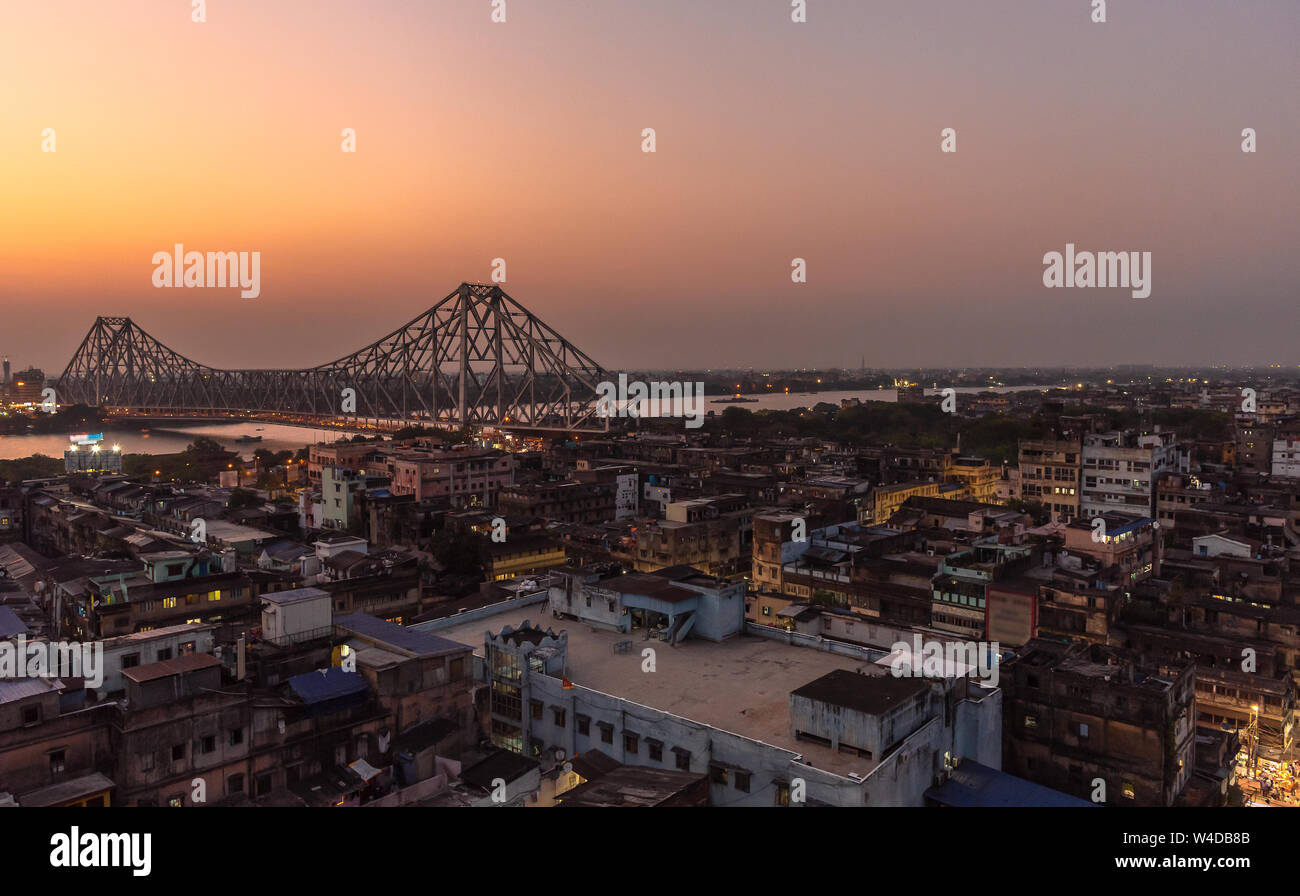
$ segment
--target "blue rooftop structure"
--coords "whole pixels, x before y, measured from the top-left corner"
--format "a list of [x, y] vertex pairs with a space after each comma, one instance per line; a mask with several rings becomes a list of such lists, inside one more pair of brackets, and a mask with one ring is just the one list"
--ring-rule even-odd
[[363, 703], [368, 693], [368, 686], [361, 673], [345, 671], [337, 666], [325, 670], [306, 673], [292, 677], [288, 682], [290, 688], [308, 708], [307, 715], [314, 717], [339, 711]]
[[1095, 804], [983, 765], [970, 759], [964, 759], [952, 771], [948, 780], [941, 785], [929, 787], [924, 794], [927, 804], [948, 807], [1094, 807]]
[[0, 638], [10, 638], [28, 634], [28, 628], [11, 608], [4, 606], [0, 606]]

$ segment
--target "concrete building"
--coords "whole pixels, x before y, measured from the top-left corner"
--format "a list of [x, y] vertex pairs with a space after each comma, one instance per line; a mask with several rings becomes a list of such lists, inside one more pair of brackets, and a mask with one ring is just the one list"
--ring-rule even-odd
[[333, 627], [331, 597], [329, 593], [313, 586], [266, 594], [262, 598], [261, 625], [263, 639], [278, 646], [285, 647], [296, 643], [318, 639], [328, 634]]
[[1105, 802], [1113, 805], [1172, 806], [1190, 779], [1194, 765], [1196, 718], [1194, 663], [1166, 666], [1146, 665], [1137, 652], [1092, 645], [1035, 639], [1001, 665], [1000, 683], [1006, 694], [1002, 768], [1014, 775], [1086, 800], [1101, 792], [1097, 782], [1104, 782]]
[[125, 688], [124, 672], [136, 667], [196, 653], [205, 654], [211, 653], [214, 645], [214, 624], [187, 623], [138, 632], [104, 640], [102, 644], [103, 654], [103, 680], [101, 686], [93, 691], [98, 700], [124, 692]]
[[390, 713], [399, 736], [436, 720], [447, 723], [448, 729], [437, 745], [443, 755], [458, 756], [463, 749], [473, 745], [476, 729], [472, 693], [472, 650], [468, 646], [429, 633], [390, 623], [369, 615], [358, 613], [335, 618], [335, 625], [347, 638], [346, 647], [355, 652], [356, 666], [380, 704]]
[[1133, 431], [1092, 433], [1083, 437], [1082, 493], [1079, 516], [1089, 518], [1112, 511], [1153, 518], [1155, 511], [1155, 485], [1161, 474], [1167, 472], [1186, 472], [1186, 457], [1180, 452], [1173, 431], [1157, 429], [1154, 433], [1140, 434]]
[[1099, 515], [1105, 527], [1096, 528], [1095, 516], [1087, 522], [1080, 518], [1073, 521], [1064, 529], [1064, 550], [1070, 554], [1092, 560], [1103, 570], [1115, 569], [1123, 576], [1122, 581], [1128, 586], [1153, 576], [1158, 547], [1158, 533], [1155, 520], [1147, 515], [1138, 516], [1115, 512], [1107, 512]]
[[1237, 469], [1244, 472], [1269, 473], [1272, 468], [1272, 453], [1275, 442], [1276, 426], [1261, 423], [1252, 416], [1238, 414], [1236, 418], [1235, 438], [1235, 464]]
[[673, 567], [650, 574], [610, 574], [592, 570], [560, 571], [560, 582], [550, 588], [549, 604], [553, 614], [624, 633], [638, 631], [676, 645], [688, 637], [721, 641], [739, 634], [744, 628], [745, 584], [721, 581], [688, 567]]
[[384, 455], [384, 469], [391, 478], [391, 492], [395, 495], [413, 495], [416, 501], [432, 498], [443, 498], [453, 507], [491, 506], [497, 504], [499, 491], [514, 484], [515, 462], [512, 456], [502, 451], [465, 449], [439, 451], [405, 448], [392, 450]]
[[988, 617], [986, 592], [998, 579], [1015, 576], [1027, 570], [1034, 552], [1030, 544], [1004, 544], [992, 539], [983, 539], [967, 549], [954, 552], [944, 558], [932, 580], [932, 603], [930, 624], [937, 629], [957, 634], [976, 640], [984, 639]]
[[1083, 460], [1082, 455], [1083, 446], [1079, 439], [1043, 439], [1021, 441], [1018, 450], [1019, 482], [1020, 497], [1026, 501], [1038, 501], [1049, 511], [1052, 522], [1067, 522], [1080, 515]]
[[650, 572], [667, 567], [687, 565], [717, 576], [733, 576], [748, 572], [752, 564], [752, 516], [749, 510], [735, 507], [737, 500], [743, 504], [743, 496], [722, 496], [715, 498], [676, 502], [667, 506], [666, 519], [649, 522], [637, 528], [635, 566], [638, 571]]
[[[738, 637], [719, 643], [687, 639], [668, 657], [660, 654], [654, 675], [641, 671], [648, 657], [641, 651], [616, 652], [621, 634], [579, 625], [559, 633], [538, 631], [513, 611], [459, 625], [449, 619], [436, 630], [445, 637], [483, 645], [485, 684], [499, 682], [502, 702], [493, 706], [510, 710], [508, 719], [493, 710], [504, 737], [520, 744], [524, 756], [539, 757], [546, 768], [556, 755], [577, 756], [595, 747], [623, 764], [709, 775], [711, 805], [797, 806], [812, 805], [923, 805], [925, 790], [942, 779], [947, 762], [969, 756], [995, 769], [1000, 766], [1001, 693], [966, 680], [941, 679], [928, 683], [947, 695], [930, 703], [935, 712], [895, 743], [888, 755], [867, 757], [833, 750], [813, 740], [796, 738], [790, 726], [790, 693], [838, 668], [893, 689], [894, 678], [875, 662], [886, 654], [850, 645], [815, 650], [818, 640], [774, 631], [767, 637]], [[515, 725], [514, 700], [519, 700], [519, 721]]]
[[1279, 427], [1275, 433], [1272, 445], [1270, 474], [1275, 477], [1285, 477], [1300, 478], [1300, 429], [1293, 425], [1285, 427]]

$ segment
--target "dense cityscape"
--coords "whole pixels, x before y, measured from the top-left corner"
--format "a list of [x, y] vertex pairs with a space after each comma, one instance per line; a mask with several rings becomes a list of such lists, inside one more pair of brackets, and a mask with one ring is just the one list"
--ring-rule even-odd
[[[75, 429], [62, 456], [13, 459], [0, 496], [0, 713], [0, 801], [21, 806], [478, 806], [1238, 806], [1294, 803], [1296, 676], [1300, 674], [1300, 579], [1289, 570], [1300, 549], [1300, 379], [1285, 371], [1120, 371], [1058, 386], [970, 388], [969, 382], [1013, 379], [1014, 371], [863, 371], [730, 372], [696, 429], [666, 406], [656, 417], [635, 406], [598, 414], [605, 431], [574, 433], [494, 426], [436, 427], [389, 421], [388, 433], [303, 433], [298, 450], [256, 449], [263, 420], [242, 418], [225, 444], [201, 436], [176, 454], [129, 454], [109, 442], [184, 424], [82, 407], [41, 407], [41, 371], [4, 375], [4, 416], [11, 433], [42, 425]], [[751, 409], [767, 392], [821, 385], [842, 396], [842, 381], [891, 382], [830, 401], [799, 391], [790, 410]], [[1035, 371], [1041, 379], [1070, 380], [1080, 372]]]
[[[5, 852], [21, 883], [357, 889], [421, 883], [458, 864], [473, 884], [493, 883], [504, 845], [557, 860], [569, 877], [598, 886], [633, 864], [676, 866], [669, 841], [830, 886], [816, 851], [840, 850], [865, 886], [978, 887], [1179, 873], [1285, 875], [1292, 838], [1265, 808], [1300, 807], [1300, 359], [1296, 351], [1300, 8], [1291, 0], [546, 0], [12, 0], [0, 16], [0, 196], [0, 796]], [[503, 815], [438, 814], [449, 808], [863, 809], [802, 815], [790, 849], [750, 823], [669, 828], [661, 815], [583, 816], [516, 834]], [[147, 812], [151, 809], [422, 809], [411, 812]], [[953, 818], [941, 808], [1018, 810]]]

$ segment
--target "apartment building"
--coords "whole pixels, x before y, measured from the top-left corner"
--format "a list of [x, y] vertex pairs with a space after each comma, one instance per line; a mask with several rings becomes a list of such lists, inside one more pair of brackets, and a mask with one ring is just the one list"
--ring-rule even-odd
[[1112, 511], [1151, 517], [1155, 512], [1155, 483], [1163, 472], [1186, 472], [1186, 456], [1180, 453], [1174, 432], [1157, 428], [1153, 433], [1140, 434], [1134, 431], [1117, 431], [1087, 434], [1083, 437], [1082, 458], [1082, 492], [1079, 516], [1089, 518]]
[[437, 450], [413, 448], [399, 448], [384, 453], [383, 469], [391, 478], [391, 492], [396, 495], [413, 495], [416, 501], [432, 498], [444, 498], [455, 508], [494, 505], [501, 490], [514, 484], [515, 466], [513, 456], [498, 450]]
[[1018, 450], [1019, 484], [1020, 496], [1023, 500], [1040, 502], [1050, 513], [1053, 522], [1067, 522], [1079, 516], [1082, 497], [1083, 441], [1076, 439], [1040, 439], [1020, 442]]
[[1270, 472], [1273, 477], [1300, 477], [1300, 427], [1293, 424], [1286, 426], [1280, 426], [1276, 429], [1272, 443]]
[[1003, 769], [1009, 773], [1087, 800], [1102, 796], [1109, 805], [1170, 806], [1176, 801], [1193, 773], [1196, 726], [1196, 695], [1193, 663], [1159, 666], [1144, 663], [1138, 652], [1092, 645], [1035, 639], [1002, 664], [999, 683], [1004, 692]]

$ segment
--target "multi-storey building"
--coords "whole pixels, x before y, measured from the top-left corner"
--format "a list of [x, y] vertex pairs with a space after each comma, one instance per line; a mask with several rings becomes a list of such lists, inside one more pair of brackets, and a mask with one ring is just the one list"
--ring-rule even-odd
[[1258, 422], [1253, 415], [1244, 415], [1238, 414], [1236, 418], [1236, 431], [1235, 462], [1238, 470], [1247, 472], [1270, 473], [1272, 466], [1272, 451], [1275, 439], [1275, 426]]
[[600, 523], [615, 519], [617, 515], [618, 484], [614, 482], [592, 482], [562, 481], [554, 482], [502, 486], [494, 504], [504, 513], [524, 518], [540, 518], [555, 522], [578, 523]]
[[1067, 522], [1078, 516], [1081, 501], [1082, 443], [1079, 439], [1041, 439], [1020, 442], [1018, 454], [1020, 497], [1026, 501], [1038, 501], [1050, 512], [1052, 521]]
[[1087, 434], [1083, 439], [1082, 495], [1079, 515], [1088, 518], [1111, 511], [1117, 511], [1139, 516], [1152, 516], [1155, 512], [1155, 484], [1160, 474], [1169, 471], [1186, 471], [1173, 431], [1157, 429], [1154, 433], [1140, 434], [1133, 431], [1119, 431]]
[[391, 478], [391, 492], [398, 495], [412, 494], [417, 501], [429, 498], [446, 498], [454, 508], [496, 504], [500, 490], [514, 484], [515, 464], [512, 456], [497, 450], [461, 450], [439, 451], [405, 448], [384, 452], [383, 469]]
[[945, 481], [961, 485], [961, 492], [956, 497], [961, 500], [970, 500], [983, 503], [994, 503], [997, 499], [998, 483], [1001, 477], [1001, 468], [991, 464], [986, 458], [954, 455], [948, 459], [944, 475]]
[[1300, 477], [1300, 427], [1291, 425], [1277, 428], [1273, 439], [1271, 457], [1271, 474], [1275, 477]]
[[1004, 691], [1003, 768], [1010, 773], [1085, 799], [1099, 798], [1110, 805], [1173, 806], [1193, 772], [1196, 725], [1195, 665], [1145, 666], [1138, 653], [1094, 645], [1034, 639], [1001, 666], [1000, 685]]

